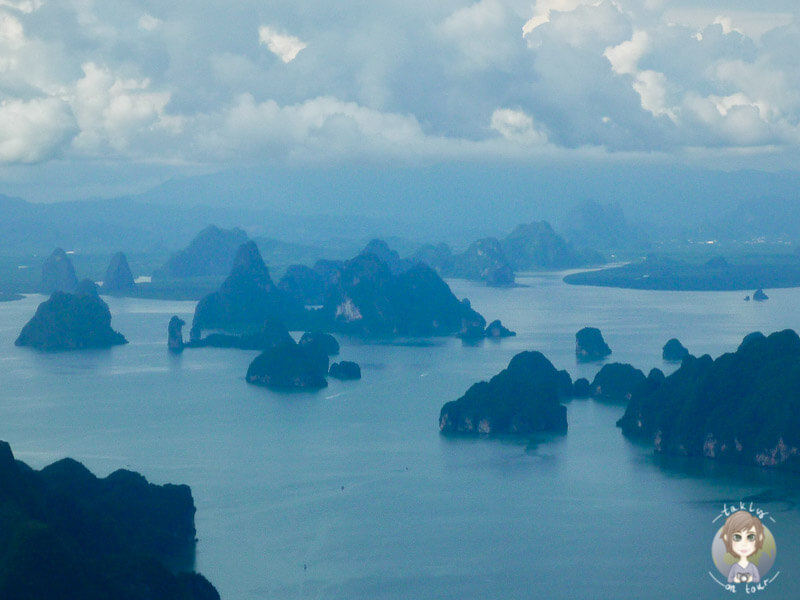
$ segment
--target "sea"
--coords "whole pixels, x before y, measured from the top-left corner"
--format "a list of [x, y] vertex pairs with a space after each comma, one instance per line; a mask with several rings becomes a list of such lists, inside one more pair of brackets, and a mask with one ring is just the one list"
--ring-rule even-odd
[[[113, 325], [131, 343], [102, 351], [44, 353], [14, 346], [14, 339], [44, 297], [36, 295], [0, 305], [0, 438], [11, 443], [15, 456], [37, 469], [69, 455], [102, 477], [122, 467], [140, 472], [152, 482], [190, 484], [196, 506], [197, 548], [194, 566], [216, 586], [224, 600], [379, 600], [723, 598], [757, 594], [765, 598], [800, 598], [800, 475], [718, 464], [711, 460], [657, 456], [650, 446], [625, 439], [615, 424], [626, 406], [586, 399], [567, 402], [568, 434], [533, 438], [445, 437], [437, 430], [441, 405], [460, 396], [473, 384], [497, 374], [519, 351], [538, 350], [574, 378], [592, 378], [604, 363], [578, 363], [575, 357], [575, 333], [584, 326], [599, 327], [614, 353], [607, 360], [670, 373], [678, 366], [662, 361], [662, 346], [675, 336], [695, 355], [733, 352], [748, 332], [800, 329], [800, 288], [767, 290], [768, 302], [743, 301], [748, 292], [667, 292], [564, 285], [563, 273], [529, 273], [517, 278], [522, 287], [498, 289], [462, 280], [448, 280], [453, 291], [490, 320], [499, 318], [517, 337], [469, 345], [456, 338], [369, 340], [340, 336], [341, 353], [333, 360], [354, 360], [362, 366], [361, 381], [331, 381], [318, 392], [281, 393], [246, 384], [245, 373], [256, 352], [231, 349], [188, 349], [178, 356], [167, 353], [167, 322], [175, 314], [190, 322], [195, 303], [107, 297]], [[729, 585], [712, 560], [711, 544], [731, 507], [759, 512], [777, 544], [774, 563], [759, 586]]]

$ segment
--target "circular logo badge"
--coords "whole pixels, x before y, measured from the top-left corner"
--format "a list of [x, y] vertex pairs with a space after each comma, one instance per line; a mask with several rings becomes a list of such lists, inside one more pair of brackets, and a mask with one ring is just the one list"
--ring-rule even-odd
[[717, 569], [728, 583], [759, 583], [767, 574], [774, 564], [777, 550], [773, 534], [756, 516], [746, 511], [739, 511], [731, 514], [721, 528], [716, 532], [711, 545], [712, 558]]

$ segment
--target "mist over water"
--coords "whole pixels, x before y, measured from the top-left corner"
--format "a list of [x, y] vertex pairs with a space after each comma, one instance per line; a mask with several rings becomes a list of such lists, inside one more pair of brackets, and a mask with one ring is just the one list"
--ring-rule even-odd
[[245, 384], [244, 373], [256, 352], [202, 348], [171, 357], [166, 348], [166, 325], [172, 313], [190, 321], [195, 303], [108, 298], [114, 326], [131, 344], [102, 351], [42, 354], [12, 344], [42, 296], [0, 305], [0, 438], [10, 442], [18, 458], [37, 468], [69, 455], [102, 476], [122, 467], [142, 472], [153, 483], [189, 483], [195, 497], [198, 538], [196, 568], [213, 582], [224, 599], [665, 598], [725, 598], [728, 593], [712, 581], [711, 541], [720, 524], [712, 522], [724, 504], [751, 497], [776, 520], [767, 522], [777, 541], [776, 580], [762, 595], [774, 598], [800, 597], [800, 476], [703, 461], [658, 457], [647, 447], [627, 441], [614, 425], [625, 406], [577, 399], [568, 404], [569, 433], [532, 440], [445, 438], [438, 433], [438, 410], [474, 383], [498, 373], [521, 350], [538, 350], [574, 377], [592, 378], [603, 363], [576, 363], [574, 333], [585, 325], [600, 327], [613, 352], [610, 361], [629, 362], [646, 372], [656, 366], [668, 373], [677, 367], [661, 361], [661, 347], [675, 336], [695, 355], [733, 351], [749, 331], [800, 330], [800, 289], [770, 290], [767, 303], [743, 302], [744, 292], [659, 292], [567, 286], [558, 274], [518, 276], [525, 288], [495, 289], [458, 279], [449, 282], [457, 297], [467, 297], [488, 320], [500, 318], [518, 337], [468, 346], [455, 338], [379, 342], [340, 337], [340, 360], [356, 360], [364, 372], [361, 382], [334, 381], [320, 392], [283, 394]]

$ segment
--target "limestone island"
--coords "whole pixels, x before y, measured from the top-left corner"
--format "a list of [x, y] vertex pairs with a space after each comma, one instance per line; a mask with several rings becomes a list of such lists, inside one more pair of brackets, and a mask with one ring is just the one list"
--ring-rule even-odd
[[605, 341], [600, 330], [593, 327], [585, 327], [576, 333], [576, 357], [582, 361], [592, 361], [601, 360], [612, 353], [610, 348]]
[[565, 433], [567, 429], [566, 407], [560, 401], [571, 396], [572, 385], [569, 374], [565, 371], [558, 371], [544, 355], [535, 351], [526, 351], [513, 356], [507, 368], [487, 381], [482, 381], [471, 386], [463, 396], [444, 405], [441, 410], [439, 420], [440, 432], [447, 434], [503, 434], [526, 435], [542, 432]]
[[515, 285], [515, 272], [545, 269], [562, 269], [601, 264], [605, 263], [603, 256], [591, 250], [579, 250], [554, 231], [547, 221], [519, 225], [502, 240], [493, 237], [476, 240], [462, 253], [454, 254], [446, 243], [422, 245], [410, 259], [428, 264], [444, 277], [453, 277], [485, 282], [491, 287], [511, 287]]
[[684, 347], [678, 339], [672, 338], [666, 343], [662, 349], [662, 356], [663, 360], [671, 362], [681, 362], [689, 353], [688, 349]]
[[356, 380], [361, 379], [361, 371], [360, 367], [357, 363], [350, 361], [332, 362], [329, 371], [329, 376], [341, 380]]
[[327, 355], [319, 351], [309, 344], [300, 346], [292, 340], [281, 343], [258, 355], [249, 365], [245, 379], [249, 383], [282, 390], [314, 390], [323, 388], [328, 385], [326, 378], [329, 360]]
[[240, 246], [230, 274], [217, 291], [203, 298], [197, 305], [192, 326], [192, 339], [198, 339], [204, 329], [219, 329], [240, 333], [258, 330], [268, 318], [280, 319], [291, 330], [334, 332], [373, 337], [416, 336], [424, 337], [453, 335], [479, 329], [482, 336], [486, 326], [486, 320], [466, 302], [457, 300], [448, 286], [434, 270], [424, 264], [393, 263], [399, 272], [393, 274], [391, 265], [367, 249], [376, 248], [383, 254], [383, 246], [373, 242], [360, 255], [342, 263], [328, 261], [324, 266], [325, 301], [321, 307], [307, 309], [299, 285], [275, 286], [258, 250], [252, 241]]
[[94, 282], [87, 281], [82, 287], [81, 293], [54, 292], [49, 299], [40, 304], [35, 314], [23, 328], [14, 345], [29, 346], [40, 350], [49, 351], [73, 350], [95, 348], [104, 348], [128, 343], [124, 336], [111, 328], [111, 315], [108, 306], [96, 293], [90, 293], [93, 288], [85, 289]]
[[135, 281], [124, 252], [117, 252], [111, 259], [104, 277], [102, 287], [102, 291], [107, 294], [124, 294], [132, 292], [136, 289]]
[[78, 281], [74, 267], [66, 252], [61, 248], [56, 248], [46, 260], [42, 267], [42, 273], [38, 291], [43, 294], [49, 295], [57, 291], [73, 293], [77, 290], [78, 285]]
[[796, 410], [800, 386], [800, 337], [792, 330], [783, 330], [766, 337], [758, 332], [748, 335], [735, 352], [724, 354], [714, 360], [708, 354], [697, 358], [690, 355], [684, 358], [680, 368], [667, 377], [654, 378], [634, 391], [624, 415], [617, 423], [624, 435], [649, 441], [659, 453], [704, 457], [738, 464], [775, 467], [800, 470], [800, 411]]
[[119, 470], [102, 479], [97, 478], [81, 464], [71, 459], [64, 459], [38, 471], [15, 459], [8, 443], [0, 441], [0, 592], [0, 599], [53, 600], [70, 598], [132, 600], [147, 598], [166, 600], [219, 600], [219, 594], [203, 576], [191, 571], [176, 573], [165, 564], [175, 565], [176, 556], [194, 556], [196, 543], [195, 508], [190, 488], [185, 485], [153, 485], [135, 471]]

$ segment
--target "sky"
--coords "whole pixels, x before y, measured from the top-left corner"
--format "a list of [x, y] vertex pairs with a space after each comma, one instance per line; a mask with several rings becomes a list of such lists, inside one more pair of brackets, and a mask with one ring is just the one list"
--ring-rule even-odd
[[460, 164], [562, 165], [581, 160], [604, 165], [673, 164], [713, 169], [800, 170], [800, 4], [793, 0], [479, 0], [344, 0], [340, 2], [247, 0], [212, 2], [204, 0], [0, 0], [0, 192], [46, 201], [142, 191], [172, 177], [262, 165], [319, 166]]

